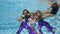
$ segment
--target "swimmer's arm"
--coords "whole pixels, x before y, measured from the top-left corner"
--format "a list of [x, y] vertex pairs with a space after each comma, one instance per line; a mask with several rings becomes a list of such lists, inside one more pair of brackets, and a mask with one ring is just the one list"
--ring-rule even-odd
[[46, 1], [50, 4], [51, 4], [54, 3], [49, 0]]
[[19, 16], [21, 17], [16, 20], [18, 21], [21, 22], [19, 21], [24, 21], [25, 19], [24, 20], [24, 15], [21, 15], [23, 16]]
[[22, 15], [21, 17], [17, 19], [18, 22], [22, 21]]
[[47, 16], [42, 15], [42, 17], [44, 20]]

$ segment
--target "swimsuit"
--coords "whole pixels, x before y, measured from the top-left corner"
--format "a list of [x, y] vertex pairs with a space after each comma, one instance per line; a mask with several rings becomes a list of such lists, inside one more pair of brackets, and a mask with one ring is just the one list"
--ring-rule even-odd
[[51, 14], [52, 14], [56, 15], [59, 9], [59, 6], [52, 6]]
[[28, 16], [25, 16], [25, 21], [22, 21], [21, 26], [20, 25], [19, 29], [16, 34], [22, 33], [20, 32], [24, 29], [22, 28], [25, 28], [29, 30], [29, 34], [36, 34], [32, 28], [28, 25], [27, 26]]
[[53, 33], [54, 34], [56, 33], [52, 31], [53, 27], [52, 26], [51, 27], [49, 23], [45, 21], [41, 18], [38, 22], [38, 31], [42, 34], [43, 34], [42, 30], [41, 30], [43, 26], [46, 26], [47, 30]]

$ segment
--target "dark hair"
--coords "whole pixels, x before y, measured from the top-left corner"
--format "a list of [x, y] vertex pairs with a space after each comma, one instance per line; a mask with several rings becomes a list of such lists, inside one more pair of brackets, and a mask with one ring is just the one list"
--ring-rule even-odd
[[58, 6], [57, 2], [56, 1], [55, 3], [51, 4], [54, 5]]
[[[38, 16], [38, 18], [42, 17], [42, 14], [40, 10], [37, 10], [35, 14], [36, 15]], [[39, 17], [37, 14], [39, 11], [40, 15]]]
[[29, 14], [29, 19], [32, 13], [33, 14], [35, 15], [36, 14], [32, 12]]
[[35, 14], [35, 15], [39, 12], [41, 15], [39, 16], [43, 16], [42, 15], [41, 11], [39, 10], [37, 10]]
[[27, 11], [27, 14], [30, 12], [26, 9], [23, 10], [23, 14], [24, 16], [24, 11]]

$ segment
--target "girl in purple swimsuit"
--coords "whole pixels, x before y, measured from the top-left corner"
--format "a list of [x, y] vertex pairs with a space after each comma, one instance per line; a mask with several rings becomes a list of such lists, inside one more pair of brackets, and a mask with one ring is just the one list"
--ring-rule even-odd
[[[36, 34], [36, 32], [34, 32], [34, 31], [28, 24], [27, 26], [28, 17], [28, 13], [29, 13], [27, 9], [26, 8], [23, 12], [23, 15], [21, 17], [22, 22], [16, 34], [22, 33], [21, 32], [23, 29], [24, 28], [28, 29], [29, 33], [30, 34]], [[20, 19], [17, 20], [20, 21]]]
[[41, 30], [43, 26], [47, 26], [46, 27], [48, 30], [49, 31], [53, 33], [54, 34], [55, 34], [55, 31], [53, 27], [51, 26], [50, 25], [47, 21], [44, 21], [45, 16], [42, 16], [42, 12], [41, 14], [40, 10], [37, 10], [36, 14], [38, 17], [38, 31], [42, 34], [43, 34], [42, 30]]

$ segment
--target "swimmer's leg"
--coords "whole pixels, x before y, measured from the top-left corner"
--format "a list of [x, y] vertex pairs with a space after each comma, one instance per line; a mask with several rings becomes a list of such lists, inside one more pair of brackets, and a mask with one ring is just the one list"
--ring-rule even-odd
[[42, 34], [43, 34], [42, 30], [40, 29], [42, 29], [42, 25], [39, 25], [38, 27], [38, 31]]
[[[29, 25], [25, 24], [24, 24], [26, 29], [28, 29], [29, 33], [30, 34], [35, 34], [37, 33], [33, 30], [35, 29], [32, 29]], [[26, 22], [25, 21], [25, 23], [26, 23]]]
[[39, 34], [36, 30], [36, 29], [33, 31], [37, 33], [35, 34]]
[[52, 11], [48, 9], [47, 12], [43, 13], [44, 14], [50, 14], [51, 12]]
[[51, 14], [43, 14], [43, 16], [49, 17], [53, 17], [55, 15], [53, 14], [49, 13]]
[[33, 29], [28, 25], [27, 24], [25, 28], [28, 29], [29, 33], [30, 34], [35, 34], [37, 33], [33, 30], [35, 29]]
[[30, 30], [29, 34], [35, 34], [37, 32], [33, 32], [35, 31], [28, 25], [27, 26], [27, 21], [24, 21], [23, 26], [23, 28], [26, 28], [29, 32]]
[[31, 31], [30, 29], [29, 34], [37, 34], [39, 33], [35, 30]]
[[55, 15], [53, 14], [51, 14], [51, 10], [46, 11], [48, 12], [42, 13], [44, 17], [45, 16], [47, 17], [50, 16], [51, 17]]
[[53, 33], [54, 34], [55, 34], [55, 29], [51, 26], [50, 25], [48, 22], [44, 21], [45, 25], [48, 30], [49, 31]]
[[47, 29], [54, 34], [55, 34], [55, 29], [51, 26], [47, 26]]
[[24, 27], [22, 25], [17, 32], [16, 34], [19, 34], [22, 30]]
[[22, 22], [16, 34], [20, 34], [24, 27], [23, 22]]
[[36, 34], [38, 34], [37, 30], [33, 27], [32, 28]]

